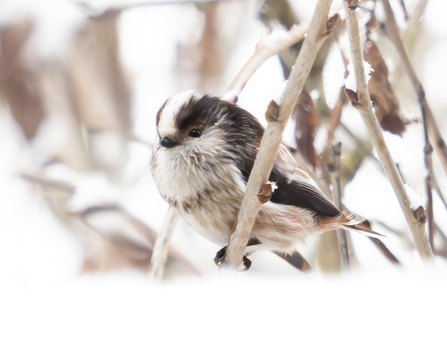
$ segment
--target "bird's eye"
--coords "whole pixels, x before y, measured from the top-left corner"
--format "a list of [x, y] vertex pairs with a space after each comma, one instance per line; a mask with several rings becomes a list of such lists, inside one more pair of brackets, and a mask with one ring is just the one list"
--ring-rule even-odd
[[189, 134], [190, 137], [199, 138], [201, 135], [201, 131], [197, 129], [192, 129]]

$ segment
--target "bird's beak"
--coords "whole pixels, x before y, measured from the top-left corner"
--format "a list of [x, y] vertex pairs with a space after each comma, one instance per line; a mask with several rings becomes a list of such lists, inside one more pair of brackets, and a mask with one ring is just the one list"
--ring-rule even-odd
[[175, 146], [176, 144], [177, 146], [177, 144], [168, 138], [167, 137], [163, 137], [160, 139], [160, 143], [163, 147], [167, 148], [171, 148]]

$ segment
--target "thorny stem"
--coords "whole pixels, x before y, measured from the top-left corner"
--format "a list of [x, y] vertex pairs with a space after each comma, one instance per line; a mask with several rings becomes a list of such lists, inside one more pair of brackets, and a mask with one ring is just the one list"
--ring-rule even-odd
[[255, 72], [267, 59], [292, 46], [296, 43], [303, 39], [309, 28], [310, 22], [306, 21], [298, 25], [294, 25], [288, 32], [281, 32], [275, 31], [265, 36], [263, 36], [256, 46], [254, 53], [242, 68], [231, 83], [223, 97], [225, 99], [233, 103], [236, 103], [240, 93], [247, 82]]
[[172, 207], [169, 207], [168, 211], [165, 218], [164, 222], [157, 236], [152, 255], [150, 265], [151, 263], [151, 275], [154, 279], [158, 280], [162, 278], [164, 270], [165, 265], [167, 261], [169, 249], [169, 245], [171, 240], [174, 229], [178, 221], [179, 217], [178, 215]]
[[241, 263], [257, 215], [260, 209], [261, 205], [257, 196], [267, 182], [274, 163], [275, 157], [281, 142], [282, 135], [289, 119], [307, 78], [318, 51], [328, 36], [327, 21], [332, 0], [319, 0], [310, 24], [309, 30], [281, 98], [281, 105], [279, 109], [275, 109], [276, 104], [272, 101], [269, 107], [269, 122], [261, 142], [260, 148], [247, 184], [247, 188], [238, 217], [236, 229], [232, 234], [226, 251], [225, 264], [232, 269], [237, 269]]
[[418, 252], [422, 259], [433, 259], [433, 254], [425, 230], [424, 222], [417, 219], [410, 206], [410, 201], [406, 191], [401, 177], [398, 172], [385, 141], [382, 131], [372, 108], [364, 71], [364, 62], [360, 36], [360, 32], [356, 14], [356, 9], [359, 2], [355, 0], [344, 0], [343, 2], [347, 15], [347, 30], [349, 39], [351, 55], [351, 60], [354, 65], [357, 89], [357, 101], [352, 101], [353, 106], [359, 111], [366, 125], [385, 172], [389, 178], [400, 204], [414, 240]]

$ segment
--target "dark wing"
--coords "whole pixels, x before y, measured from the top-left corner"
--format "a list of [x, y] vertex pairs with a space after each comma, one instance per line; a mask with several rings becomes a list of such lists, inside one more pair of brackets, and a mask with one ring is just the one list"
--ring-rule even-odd
[[321, 216], [333, 217], [339, 215], [340, 211], [328, 200], [324, 196], [320, 190], [308, 183], [297, 179], [291, 174], [280, 169], [282, 160], [277, 158], [269, 179], [271, 182], [275, 182], [278, 188], [274, 191], [270, 201], [274, 203], [297, 206], [295, 207], [305, 208], [314, 211]]
[[[282, 204], [291, 205], [312, 210], [321, 216], [326, 216], [331, 217], [336, 216], [341, 213], [331, 202], [327, 200], [317, 188], [306, 182], [303, 174], [308, 176], [297, 167], [289, 150], [281, 145], [272, 171], [269, 180], [276, 183], [278, 187], [274, 192], [270, 201], [275, 203]], [[233, 160], [241, 172], [242, 178], [247, 183], [264, 131], [264, 129], [253, 115], [241, 108], [233, 104], [215, 98], [218, 102], [215, 104], [222, 104], [221, 108], [215, 110], [225, 112], [225, 117], [220, 124], [224, 130], [231, 130], [226, 140], [229, 145], [228, 150], [234, 154], [233, 158], [228, 159]]]

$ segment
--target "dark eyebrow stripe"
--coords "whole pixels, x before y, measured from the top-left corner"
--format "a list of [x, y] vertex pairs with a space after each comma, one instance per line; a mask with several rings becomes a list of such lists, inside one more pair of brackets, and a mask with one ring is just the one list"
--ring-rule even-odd
[[197, 101], [192, 97], [188, 102], [184, 104], [184, 105], [177, 114], [175, 122], [178, 130], [184, 130], [193, 125], [202, 124], [206, 123], [207, 117], [207, 109], [203, 105], [199, 103], [200, 99]]

